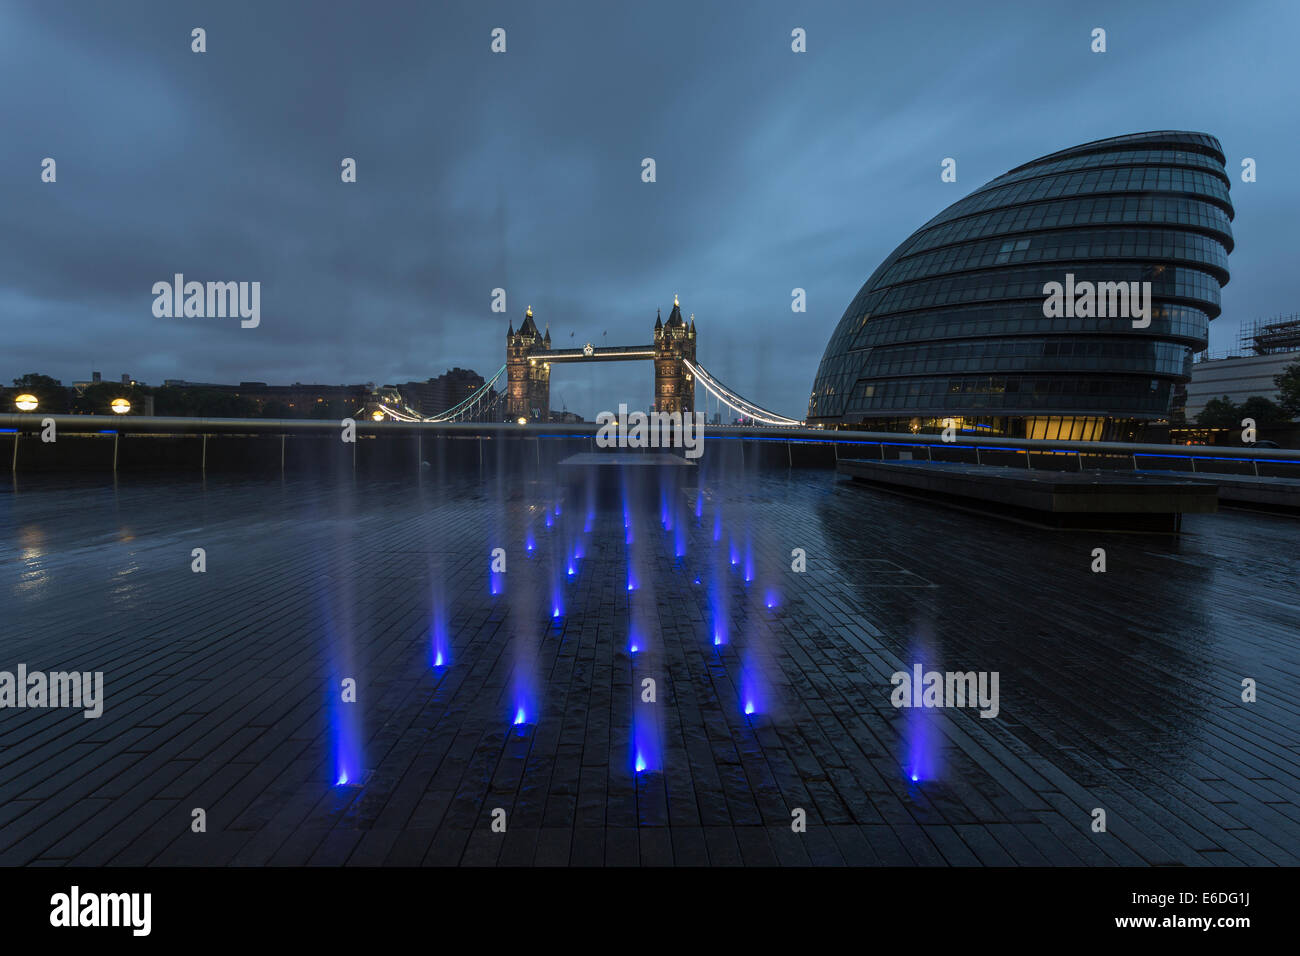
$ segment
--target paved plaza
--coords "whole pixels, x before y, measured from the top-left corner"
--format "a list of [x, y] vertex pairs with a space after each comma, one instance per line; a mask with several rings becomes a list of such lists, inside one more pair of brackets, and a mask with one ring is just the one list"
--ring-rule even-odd
[[[424, 471], [419, 480], [214, 478], [24, 479], [0, 492], [0, 670], [104, 672], [103, 716], [52, 708], [0, 709], [0, 865], [1228, 865], [1300, 863], [1300, 557], [1296, 519], [1239, 512], [1186, 516], [1182, 536], [1049, 531], [874, 491], [821, 470], [709, 472], [656, 504], [597, 505], [542, 481]], [[890, 675], [914, 667], [999, 673], [997, 717], [966, 709], [894, 708]], [[1257, 682], [1258, 701], [1242, 703], [1242, 679]], [[1106, 573], [1092, 571], [1096, 547], [1106, 549]], [[1093, 832], [1094, 809], [1105, 810], [1106, 832]]]

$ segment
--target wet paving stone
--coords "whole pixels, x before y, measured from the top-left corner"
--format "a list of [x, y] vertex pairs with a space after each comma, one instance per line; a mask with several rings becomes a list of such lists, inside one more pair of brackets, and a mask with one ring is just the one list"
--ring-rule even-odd
[[[25, 480], [0, 492], [0, 670], [103, 672], [103, 716], [88, 720], [76, 709], [0, 708], [0, 864], [621, 866], [712, 865], [1294, 865], [1300, 861], [1300, 607], [1295, 518], [1239, 512], [1187, 516], [1181, 536], [1048, 531], [891, 496], [815, 470], [769, 471], [715, 468], [653, 506], [597, 507], [547, 481], [441, 474], [405, 482], [351, 477], [123, 479], [115, 484]], [[999, 673], [998, 716], [983, 719], [977, 708], [894, 708], [891, 674], [925, 670]], [[1091, 572], [1093, 548], [1107, 549], [1107, 572]], [[1242, 679], [1257, 681], [1258, 702], [1242, 703]], [[206, 572], [191, 570], [193, 548], [205, 549]], [[491, 574], [494, 548], [504, 549], [505, 573]], [[1092, 832], [1093, 810], [1106, 811], [1106, 833]], [[194, 810], [205, 811], [206, 833], [191, 829]], [[807, 570], [792, 570], [792, 550], [803, 549]], [[355, 681], [355, 702], [343, 702], [344, 680]]]

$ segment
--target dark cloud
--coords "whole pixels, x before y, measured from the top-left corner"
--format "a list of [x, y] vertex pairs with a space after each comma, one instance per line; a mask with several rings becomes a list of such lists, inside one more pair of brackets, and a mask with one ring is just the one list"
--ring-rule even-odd
[[[1234, 176], [1244, 155], [1258, 159], [1260, 182], [1234, 185], [1237, 245], [1212, 347], [1235, 342], [1236, 322], [1294, 309], [1290, 237], [1298, 188], [1289, 170], [1296, 141], [1292, 50], [1298, 17], [1293, 4], [1059, 4], [911, 4], [667, 3], [250, 3], [11, 4], [0, 12], [0, 316], [4, 378], [38, 370], [69, 380], [128, 371], [143, 380], [386, 382], [428, 377], [456, 364], [491, 373], [503, 362], [505, 322], [530, 304], [560, 342], [642, 343], [675, 291], [700, 325], [700, 360], [722, 380], [774, 410], [802, 416], [821, 349], [845, 306], [882, 257], [931, 215], [985, 181], [1035, 156], [1090, 139], [1153, 128], [1204, 129], [1223, 140]], [[245, 331], [233, 320], [154, 319], [150, 287], [178, 271], [193, 279], [262, 281], [262, 326]], [[644, 406], [650, 400], [651, 369], [603, 365], [558, 371], [552, 396], [589, 417], [621, 400]], [[490, 291], [506, 287], [511, 316], [490, 313]], [[939, 160], [958, 158], [958, 185], [939, 182]], [[339, 183], [341, 157], [358, 159], [359, 183]], [[1092, 27], [1108, 29], [1109, 53], [1087, 51]], [[38, 182], [42, 157], [58, 159], [58, 184]], [[207, 28], [209, 53], [189, 52], [191, 27]], [[808, 54], [789, 52], [792, 27], [808, 29]], [[489, 53], [489, 32], [507, 29], [509, 53]], [[790, 313], [791, 288], [807, 289], [809, 313]], [[656, 158], [658, 183], [640, 182], [640, 160]]]

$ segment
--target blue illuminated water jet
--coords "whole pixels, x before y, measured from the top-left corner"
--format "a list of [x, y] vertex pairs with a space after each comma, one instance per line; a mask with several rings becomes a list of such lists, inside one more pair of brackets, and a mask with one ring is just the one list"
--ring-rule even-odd
[[431, 667], [438, 668], [444, 666], [450, 660], [447, 622], [448, 612], [446, 603], [443, 597], [443, 590], [440, 572], [436, 568], [432, 570], [435, 576], [431, 596], [432, 609], [428, 631]]
[[905, 772], [909, 779], [914, 782], [936, 779], [939, 773], [938, 749], [929, 715], [919, 708], [909, 709], [907, 723], [907, 761]]
[[715, 570], [708, 591], [709, 619], [712, 623], [711, 635], [713, 645], [718, 648], [727, 643], [728, 637], [727, 627], [728, 613], [728, 603], [725, 576]]
[[558, 579], [552, 585], [551, 610], [551, 617], [553, 622], [558, 622], [563, 615], [564, 611], [564, 607], [563, 594], [561, 588], [562, 579]]
[[445, 621], [442, 614], [435, 612], [434, 622], [431, 627], [430, 648], [431, 660], [433, 668], [439, 668], [447, 665], [450, 661], [449, 644], [446, 631]]
[[[335, 784], [341, 786], [361, 779], [361, 771], [360, 734], [359, 727], [355, 726], [355, 718], [346, 713], [339, 713], [336, 709], [335, 722]], [[356, 704], [341, 706], [356, 708]]]
[[740, 683], [741, 689], [741, 704], [744, 715], [751, 716], [765, 712], [767, 708], [766, 691], [759, 672], [752, 662], [748, 661], [742, 667]]
[[640, 702], [638, 697], [638, 702], [634, 705], [632, 733], [632, 764], [634, 772], [638, 774], [657, 771], [661, 766], [660, 746], [658, 730], [654, 715], [654, 707]]
[[343, 785], [360, 780], [362, 757], [360, 717], [357, 709], [359, 704], [342, 702], [338, 689], [340, 684], [337, 679], [332, 686], [331, 728], [334, 741], [334, 777], [336, 785]]
[[515, 677], [512, 708], [512, 725], [518, 729], [521, 734], [526, 732], [526, 728], [535, 721], [535, 709], [532, 690], [527, 678], [521, 675]]

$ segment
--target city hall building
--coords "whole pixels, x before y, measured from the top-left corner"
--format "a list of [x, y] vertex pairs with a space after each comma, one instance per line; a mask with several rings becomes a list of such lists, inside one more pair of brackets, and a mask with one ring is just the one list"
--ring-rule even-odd
[[849, 305], [830, 339], [814, 381], [808, 423], [885, 430], [931, 431], [953, 423], [964, 431], [1032, 438], [1090, 440], [1133, 438], [1146, 422], [1167, 419], [1173, 396], [1189, 381], [1193, 355], [1207, 347], [1209, 321], [1221, 314], [1221, 289], [1227, 282], [1233, 211], [1224, 154], [1217, 138], [1194, 132], [1160, 131], [1108, 138], [1056, 152], [1013, 169], [945, 209], [904, 241], [870, 276]]

